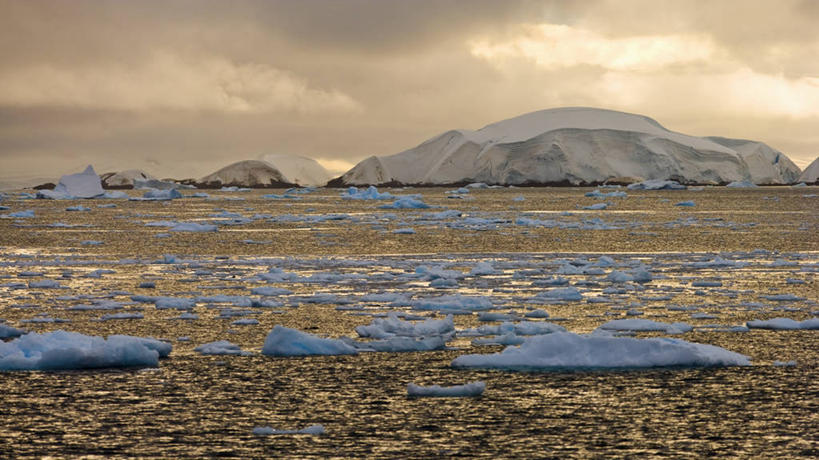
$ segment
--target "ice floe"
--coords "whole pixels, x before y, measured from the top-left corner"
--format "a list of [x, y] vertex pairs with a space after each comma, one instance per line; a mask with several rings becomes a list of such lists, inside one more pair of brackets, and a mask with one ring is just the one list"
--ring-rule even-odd
[[262, 350], [263, 354], [271, 356], [298, 356], [321, 355], [338, 355], [357, 354], [356, 348], [338, 339], [323, 338], [294, 329], [276, 325], [266, 338]]
[[779, 317], [767, 320], [758, 320], [748, 321], [746, 324], [748, 328], [755, 329], [788, 330], [819, 330], [819, 318], [814, 317], [803, 321], [796, 321], [792, 319]]
[[0, 370], [54, 370], [121, 367], [154, 367], [158, 365], [159, 358], [168, 356], [172, 348], [170, 344], [154, 339], [120, 335], [112, 335], [106, 338], [58, 330], [46, 333], [28, 333], [8, 342], [0, 343]]
[[511, 346], [498, 353], [462, 355], [454, 359], [450, 365], [457, 368], [487, 368], [516, 370], [605, 369], [626, 369], [660, 367], [745, 366], [750, 365], [749, 357], [716, 346], [689, 342], [683, 340], [667, 338], [654, 338], [640, 339], [625, 337], [584, 336], [571, 333], [555, 333], [528, 338], [519, 347]]
[[461, 385], [447, 386], [432, 385], [430, 386], [422, 386], [411, 383], [408, 384], [407, 389], [408, 396], [415, 397], [476, 397], [482, 395], [486, 386], [484, 381], [477, 381]]

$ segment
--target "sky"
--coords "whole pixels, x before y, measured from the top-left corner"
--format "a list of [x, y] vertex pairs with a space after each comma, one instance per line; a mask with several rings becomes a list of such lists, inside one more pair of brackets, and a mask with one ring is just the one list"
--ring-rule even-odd
[[138, 168], [160, 177], [198, 178], [232, 162], [274, 153], [312, 157], [335, 173], [342, 173], [367, 156], [399, 153], [449, 129], [473, 129], [527, 112], [563, 106], [591, 106], [647, 115], [674, 131], [700, 136], [713, 135], [762, 141], [782, 151], [804, 169], [819, 153], [819, 0], [584, 0], [580, 1], [410, 0], [197, 0], [85, 1], [0, 0], [0, 185], [51, 181], [92, 164], [99, 173]]

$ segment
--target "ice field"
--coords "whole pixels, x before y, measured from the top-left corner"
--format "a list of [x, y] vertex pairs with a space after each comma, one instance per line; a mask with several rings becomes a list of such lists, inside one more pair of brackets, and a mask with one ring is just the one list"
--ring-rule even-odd
[[37, 199], [27, 193], [6, 193], [0, 203], [0, 388], [4, 392], [0, 444], [21, 455], [378, 457], [383, 456], [554, 457], [630, 455], [777, 457], [815, 457], [819, 452], [816, 421], [819, 350], [819, 187], [702, 187], [679, 190], [624, 188], [494, 188], [476, 184], [460, 188], [348, 189], [130, 191], [95, 199]]

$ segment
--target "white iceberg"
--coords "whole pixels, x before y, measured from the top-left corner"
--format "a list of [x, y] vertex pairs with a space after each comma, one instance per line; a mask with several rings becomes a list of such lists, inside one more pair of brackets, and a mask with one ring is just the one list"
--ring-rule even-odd
[[59, 330], [47, 333], [30, 333], [8, 342], [0, 342], [0, 370], [53, 370], [128, 367], [157, 367], [159, 358], [168, 356], [172, 348], [170, 344], [153, 339], [120, 335], [114, 335], [104, 338]]
[[461, 385], [449, 386], [443, 387], [438, 385], [426, 386], [421, 386], [411, 383], [408, 384], [407, 389], [408, 396], [417, 397], [476, 397], [482, 395], [486, 386], [484, 381], [477, 381]]
[[536, 184], [567, 183], [572, 185], [598, 183], [611, 179], [627, 177], [702, 183], [725, 183], [742, 179], [789, 183], [799, 175], [799, 169], [782, 154], [759, 142], [719, 138], [696, 137], [670, 131], [648, 117], [608, 110], [582, 107], [570, 107], [537, 111], [488, 125], [478, 130], [450, 130], [411, 149], [390, 156], [368, 157], [331, 184], [337, 185], [376, 185], [388, 183], [415, 184], [451, 184], [467, 181], [477, 181], [496, 184]]
[[105, 192], [102, 187], [100, 178], [96, 173], [90, 164], [83, 172], [79, 173], [62, 176], [54, 190], [39, 190], [36, 198], [62, 199], [85, 198], [94, 198], [103, 196]]
[[272, 356], [298, 356], [321, 355], [338, 355], [357, 354], [356, 348], [338, 339], [323, 338], [294, 329], [276, 325], [266, 337], [261, 354]]
[[808, 184], [819, 184], [819, 157], [817, 157], [810, 165], [803, 170], [799, 178], [798, 177], [798, 182]]
[[484, 368], [517, 370], [604, 369], [621, 369], [669, 367], [749, 366], [750, 362], [749, 357], [715, 346], [688, 342], [683, 340], [667, 338], [656, 338], [640, 339], [625, 337], [585, 336], [566, 332], [537, 336], [528, 339], [518, 347], [511, 346], [498, 353], [462, 355], [454, 359], [450, 365], [457, 368]]

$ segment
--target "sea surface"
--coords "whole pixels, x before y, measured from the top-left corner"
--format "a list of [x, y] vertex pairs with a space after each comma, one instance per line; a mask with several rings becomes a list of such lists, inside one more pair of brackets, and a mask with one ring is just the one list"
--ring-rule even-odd
[[[0, 372], [0, 457], [309, 458], [656, 458], [818, 458], [819, 446], [819, 330], [742, 330], [747, 321], [786, 318], [800, 321], [819, 316], [819, 187], [706, 188], [682, 191], [638, 191], [603, 187], [598, 193], [625, 192], [625, 196], [585, 197], [593, 188], [381, 189], [395, 195], [416, 195], [429, 209], [390, 209], [394, 200], [347, 200], [340, 190], [184, 191], [185, 198], [168, 201], [93, 200], [62, 201], [35, 200], [10, 192], [0, 202], [0, 259], [0, 317], [5, 324], [35, 332], [66, 330], [92, 335], [124, 334], [168, 340], [174, 351], [155, 368], [99, 370]], [[577, 333], [588, 333], [612, 319], [636, 318], [694, 326], [686, 333], [636, 332], [635, 337], [669, 337], [718, 346], [749, 356], [752, 366], [711, 368], [563, 369], [519, 371], [454, 369], [449, 363], [462, 354], [499, 352], [504, 346], [471, 344], [476, 337], [462, 331], [500, 321], [479, 321], [480, 311], [453, 311], [458, 335], [438, 351], [282, 358], [259, 354], [266, 336], [276, 324], [327, 337], [358, 337], [354, 329], [390, 312], [442, 319], [448, 311], [415, 309], [406, 302], [383, 300], [392, 295], [415, 299], [457, 295], [491, 300], [491, 311], [533, 321], [548, 321]], [[408, 398], [407, 383], [454, 385], [481, 380], [487, 384], [482, 397]], [[251, 356], [206, 356], [193, 351], [197, 345], [227, 339]], [[135, 295], [196, 299], [193, 310], [161, 309]], [[315, 424], [322, 424], [325, 434], [253, 435], [254, 426], [297, 431]], [[539, 293], [571, 285], [582, 293], [583, 300], [544, 299]], [[171, 231], [178, 222], [217, 225], [212, 232]], [[650, 272], [651, 280], [614, 282], [611, 272], [633, 273]], [[264, 298], [249, 291], [260, 286], [285, 288], [290, 292]], [[104, 314], [141, 313], [141, 319], [104, 319]], [[524, 317], [538, 308], [549, 312], [546, 319]], [[7, 215], [32, 209], [33, 217], [14, 218]], [[56, 280], [57, 287], [37, 287], [43, 280]], [[256, 319], [258, 324], [233, 324], [237, 319]], [[198, 315], [197, 319], [178, 319], [185, 312]], [[249, 304], [247, 299], [268, 301], [265, 306]], [[583, 209], [604, 202], [607, 209]]]

